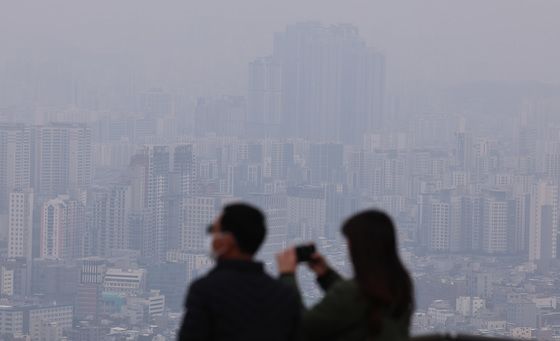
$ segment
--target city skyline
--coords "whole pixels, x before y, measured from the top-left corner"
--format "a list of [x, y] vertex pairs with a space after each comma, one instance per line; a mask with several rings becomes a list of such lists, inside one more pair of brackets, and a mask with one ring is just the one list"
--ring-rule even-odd
[[[140, 2], [130, 13], [115, 4], [113, 16], [103, 14], [104, 5], [69, 5], [56, 26], [38, 29], [58, 17], [48, 5], [43, 16], [29, 13], [34, 25], [0, 47], [10, 52], [0, 59], [0, 322], [0, 338], [8, 340], [122, 340], [173, 340], [182, 315], [184, 295], [190, 283], [214, 265], [205, 244], [206, 228], [228, 203], [243, 201], [261, 209], [267, 216], [268, 235], [258, 255], [269, 273], [276, 275], [275, 254], [287, 247], [312, 241], [342, 274], [353, 275], [340, 225], [353, 213], [374, 208], [388, 212], [397, 227], [400, 254], [415, 283], [416, 307], [411, 327], [413, 335], [447, 332], [522, 339], [557, 340], [560, 336], [560, 254], [560, 77], [552, 62], [560, 50], [548, 45], [554, 4], [537, 2], [543, 7], [497, 1], [481, 8], [460, 3], [456, 9], [435, 0], [401, 7], [383, 2], [369, 6], [404, 15], [393, 23], [377, 12], [369, 24], [367, 14], [328, 4], [320, 8], [312, 1], [301, 7], [301, 15], [294, 15], [289, 6], [275, 3], [264, 17], [252, 17], [247, 10], [266, 6], [246, 0], [238, 8], [239, 12], [225, 13], [228, 6], [193, 4], [196, 19], [181, 26], [181, 15], [164, 6], [145, 14], [150, 5]], [[321, 297], [309, 270], [297, 273], [306, 305], [314, 304]], [[513, 28], [515, 19], [526, 18], [525, 26], [545, 11], [542, 21], [529, 28]], [[179, 35], [199, 25], [200, 34], [185, 35], [185, 46], [175, 46]], [[169, 21], [140, 39], [144, 27], [162, 22]], [[202, 19], [224, 19], [213, 31]], [[246, 22], [226, 35], [224, 28], [237, 22]], [[0, 27], [23, 28], [11, 18]], [[10, 10], [21, 14], [29, 5], [14, 5]], [[315, 9], [320, 20], [308, 20]], [[480, 19], [480, 25], [468, 25], [471, 19]], [[512, 55], [517, 44], [526, 48]], [[250, 33], [251, 23], [262, 30]], [[434, 22], [418, 25], [426, 17]], [[511, 15], [501, 20], [501, 10]]]

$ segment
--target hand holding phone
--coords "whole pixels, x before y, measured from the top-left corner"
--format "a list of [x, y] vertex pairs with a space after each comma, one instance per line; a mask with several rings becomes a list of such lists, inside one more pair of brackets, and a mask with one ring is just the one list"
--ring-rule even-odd
[[297, 261], [299, 263], [304, 262], [308, 262], [312, 260], [312, 255], [316, 253], [316, 249], [315, 245], [311, 243], [311, 244], [302, 245], [298, 246], [295, 248]]
[[311, 259], [307, 262], [309, 268], [319, 277], [323, 276], [324, 275], [329, 271], [330, 267], [322, 254], [316, 252], [311, 255]]

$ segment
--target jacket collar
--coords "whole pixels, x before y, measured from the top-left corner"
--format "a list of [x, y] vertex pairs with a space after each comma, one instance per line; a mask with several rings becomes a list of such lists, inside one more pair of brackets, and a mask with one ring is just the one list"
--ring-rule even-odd
[[264, 272], [264, 266], [262, 262], [253, 261], [239, 260], [218, 260], [216, 266], [216, 270], [229, 269], [246, 272], [256, 272], [260, 273]]

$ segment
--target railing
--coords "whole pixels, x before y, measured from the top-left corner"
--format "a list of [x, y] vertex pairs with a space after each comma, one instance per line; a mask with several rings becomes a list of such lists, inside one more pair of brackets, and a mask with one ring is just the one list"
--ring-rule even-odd
[[478, 336], [474, 335], [454, 334], [432, 334], [426, 335], [411, 337], [411, 341], [444, 341], [448, 340], [463, 341], [512, 341], [515, 339], [507, 338], [502, 338]]

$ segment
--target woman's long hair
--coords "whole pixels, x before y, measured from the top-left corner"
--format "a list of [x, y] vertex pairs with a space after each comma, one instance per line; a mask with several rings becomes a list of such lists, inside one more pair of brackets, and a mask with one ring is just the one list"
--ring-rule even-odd
[[349, 250], [354, 269], [355, 278], [364, 294], [371, 304], [371, 308], [368, 323], [370, 332], [373, 336], [381, 331], [384, 317], [407, 321], [408, 325], [414, 307], [413, 296], [413, 286], [411, 278], [402, 263], [398, 255], [394, 224], [388, 215], [380, 211], [369, 210], [357, 214], [348, 219], [343, 226], [343, 232], [349, 243]]

